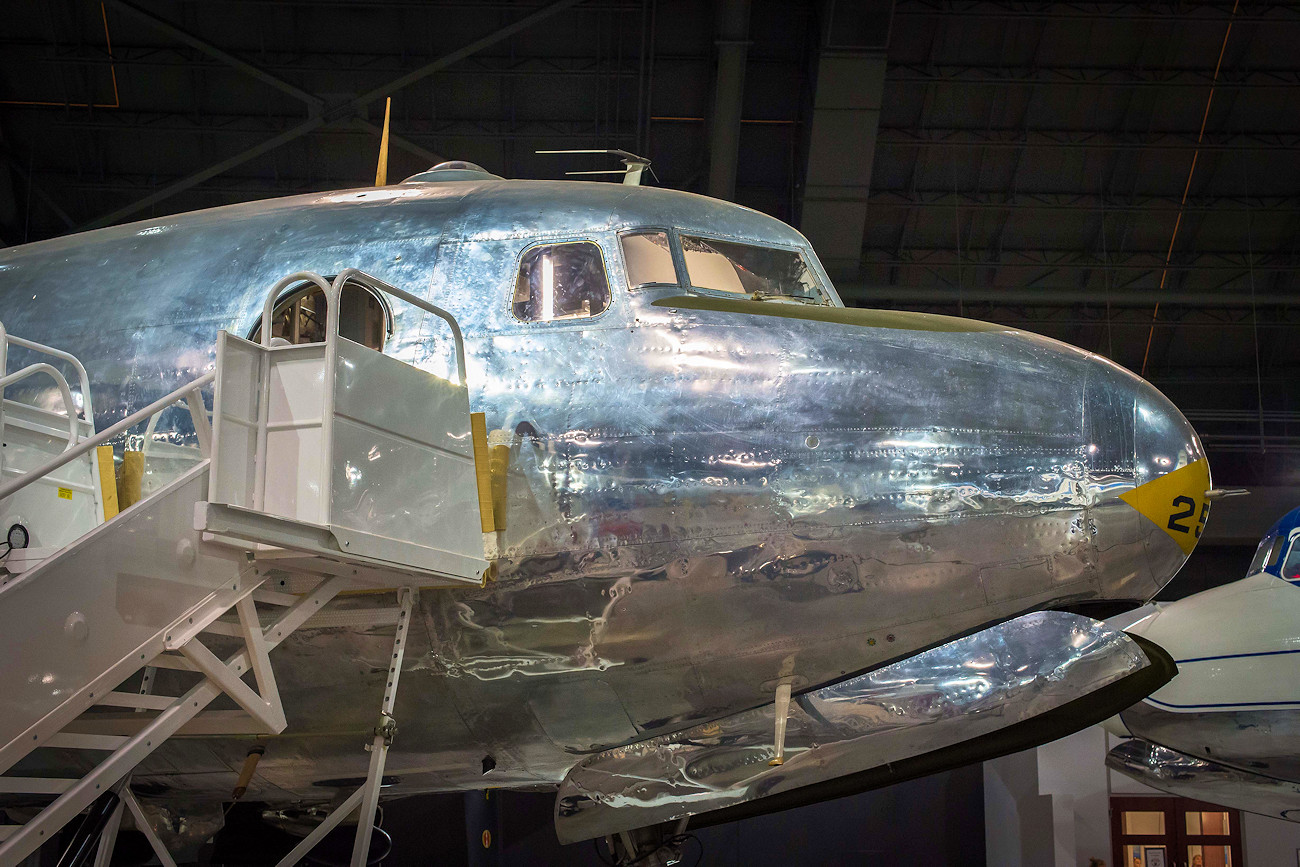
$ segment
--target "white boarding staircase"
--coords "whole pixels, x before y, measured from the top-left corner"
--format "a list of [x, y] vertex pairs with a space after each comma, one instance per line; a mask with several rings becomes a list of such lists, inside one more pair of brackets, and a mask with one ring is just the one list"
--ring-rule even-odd
[[[80, 827], [100, 836], [97, 864], [106, 864], [124, 808], [130, 810], [165, 864], [171, 863], [129, 789], [129, 775], [146, 757], [177, 733], [279, 733], [286, 725], [269, 653], [341, 591], [354, 588], [397, 591], [398, 607], [375, 610], [373, 622], [396, 626], [393, 663], [375, 731], [368, 782], [282, 863], [294, 863], [332, 826], [360, 806], [354, 863], [364, 863], [392, 725], [391, 713], [415, 587], [483, 583], [488, 571], [480, 509], [490, 509], [483, 424], [470, 422], [462, 336], [450, 313], [351, 268], [331, 281], [305, 271], [282, 279], [267, 295], [259, 344], [221, 332], [214, 370], [97, 434], [77, 414], [68, 384], [51, 364], [34, 365], [8, 377], [0, 365], [0, 390], [38, 373], [52, 375], [64, 399], [65, 414], [0, 400], [0, 438], [43, 435], [48, 460], [34, 466], [31, 447], [0, 478], [0, 533], [20, 514], [55, 545], [29, 546], [20, 538], [0, 565], [17, 554], [21, 567], [0, 571], [0, 633], [6, 653], [0, 667], [0, 799], [22, 799], [39, 807], [24, 825], [0, 825], [0, 867], [17, 864], [76, 816], [95, 806]], [[340, 298], [345, 283], [358, 284], [445, 319], [455, 339], [459, 382], [451, 382], [338, 336]], [[199, 447], [193, 467], [114, 518], [105, 506], [105, 446], [180, 401], [189, 409]], [[314, 283], [328, 300], [324, 343], [273, 346], [272, 313], [284, 290]], [[24, 770], [38, 750], [75, 751], [84, 774], [56, 780]], [[79, 370], [85, 419], [91, 419], [88, 377], [75, 357], [0, 333], [0, 339], [49, 354]], [[191, 685], [179, 695], [152, 695], [153, 674], [159, 667], [187, 672]], [[41, 510], [69, 490], [81, 495], [77, 520], [52, 520]], [[239, 638], [241, 649], [220, 659], [205, 643], [205, 634]], [[222, 693], [235, 701], [240, 713], [204, 710]], [[214, 385], [211, 425], [200, 394]], [[306, 592], [282, 593], [285, 574]], [[50, 438], [65, 429], [65, 443]]]

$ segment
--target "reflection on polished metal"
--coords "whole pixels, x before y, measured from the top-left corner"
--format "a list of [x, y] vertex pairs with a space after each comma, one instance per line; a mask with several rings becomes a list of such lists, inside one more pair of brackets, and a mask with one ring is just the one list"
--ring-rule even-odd
[[1246, 811], [1296, 822], [1300, 820], [1300, 783], [1276, 779], [1189, 755], [1135, 738], [1114, 747], [1106, 757], [1107, 766], [1151, 787], [1180, 796], [1224, 805]]
[[770, 768], [773, 704], [673, 734], [603, 752], [582, 760], [567, 776], [557, 796], [556, 825], [561, 841], [570, 842], [664, 822], [776, 794], [927, 753], [1022, 722], [1116, 682], [1149, 664], [1133, 639], [1087, 618], [1058, 611], [1029, 614], [865, 674], [800, 696], [791, 709], [784, 765]]
[[[297, 270], [332, 276], [355, 266], [448, 311], [463, 328], [470, 410], [485, 413], [500, 499], [493, 580], [482, 587], [420, 589], [406, 658], [409, 677], [395, 709], [404, 733], [387, 758], [388, 794], [559, 783], [580, 755], [682, 731], [771, 702], [779, 681], [801, 694], [1030, 610], [1101, 600], [1149, 599], [1185, 561], [1209, 483], [1201, 442], [1176, 408], [1149, 384], [1101, 357], [1039, 336], [969, 320], [904, 312], [844, 309], [805, 238], [785, 224], [742, 207], [674, 191], [609, 184], [514, 181], [480, 177], [295, 197], [170, 217], [0, 251], [0, 294], [6, 327], [76, 353], [92, 373], [97, 424], [102, 428], [211, 369], [217, 330], [247, 336], [259, 321], [266, 286]], [[370, 699], [382, 691], [389, 650], [366, 629], [340, 620], [359, 603], [346, 596], [277, 653], [276, 674], [291, 727], [271, 740], [246, 797], [276, 803], [329, 801], [366, 773], [355, 743], [373, 728]], [[688, 285], [680, 234], [800, 253], [832, 306], [711, 294]], [[540, 242], [588, 241], [601, 249], [612, 300], [600, 315], [522, 323], [511, 308], [521, 255]], [[135, 783], [180, 802], [226, 799], [247, 751], [246, 742], [199, 732], [164, 746], [135, 771]], [[456, 344], [442, 319], [404, 304], [384, 353], [450, 379]], [[679, 282], [630, 290], [618, 235], [636, 229], [666, 232]], [[379, 447], [376, 459], [351, 462], [344, 480], [364, 511], [367, 493], [411, 476]], [[174, 468], [196, 437], [183, 418], [156, 431]], [[1175, 489], [1130, 506], [1121, 495], [1168, 479]], [[405, 425], [423, 409], [394, 402], [384, 407]], [[794, 731], [804, 708], [792, 712], [789, 769], [799, 758]], [[402, 504], [414, 513], [437, 505], [431, 493]], [[1192, 520], [1178, 519], [1180, 497], [1194, 501]], [[301, 592], [297, 576], [276, 574], [287, 592]], [[943, 725], [954, 736], [974, 719]]]

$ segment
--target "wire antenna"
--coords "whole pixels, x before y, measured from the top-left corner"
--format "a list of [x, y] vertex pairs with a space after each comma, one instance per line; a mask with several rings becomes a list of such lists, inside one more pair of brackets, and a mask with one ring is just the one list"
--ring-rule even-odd
[[620, 158], [624, 165], [624, 169], [618, 170], [571, 171], [564, 173], [569, 176], [580, 175], [596, 175], [619, 174], [623, 175], [623, 185], [640, 186], [643, 171], [649, 168], [652, 160], [620, 149], [563, 149], [561, 150], [537, 150], [536, 154], [605, 154], [614, 155]]

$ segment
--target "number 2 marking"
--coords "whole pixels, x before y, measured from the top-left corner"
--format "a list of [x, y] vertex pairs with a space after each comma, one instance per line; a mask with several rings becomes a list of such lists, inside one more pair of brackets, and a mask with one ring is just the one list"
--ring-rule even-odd
[[1195, 502], [1192, 498], [1185, 496], [1179, 496], [1172, 501], [1172, 505], [1175, 507], [1182, 505], [1186, 508], [1182, 511], [1176, 512], [1169, 517], [1167, 525], [1168, 529], [1184, 533], [1190, 532], [1191, 528], [1178, 521], [1192, 517], [1195, 513]]

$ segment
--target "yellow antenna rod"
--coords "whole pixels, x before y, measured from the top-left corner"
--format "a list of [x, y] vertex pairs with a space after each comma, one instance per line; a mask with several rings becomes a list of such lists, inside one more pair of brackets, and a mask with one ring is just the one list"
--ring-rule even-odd
[[382, 186], [386, 185], [388, 162], [390, 116], [391, 106], [391, 97], [386, 99], [384, 122], [381, 135], [380, 152], [375, 182], [375, 186]]

